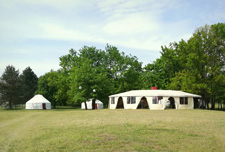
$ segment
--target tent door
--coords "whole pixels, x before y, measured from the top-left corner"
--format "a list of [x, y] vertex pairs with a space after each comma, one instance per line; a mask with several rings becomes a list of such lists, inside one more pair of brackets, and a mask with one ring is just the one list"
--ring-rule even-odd
[[175, 103], [175, 99], [172, 97], [171, 97], [168, 99], [170, 102], [169, 108], [172, 109], [176, 109]]
[[97, 104], [95, 104], [95, 109], [99, 109], [97, 107]]
[[46, 103], [43, 103], [42, 106], [43, 109], [46, 109]]
[[116, 108], [117, 109], [124, 109], [124, 106], [122, 97], [119, 97], [118, 102]]
[[140, 102], [137, 108], [138, 109], [149, 109], [149, 106], [146, 98], [144, 97], [142, 97]]

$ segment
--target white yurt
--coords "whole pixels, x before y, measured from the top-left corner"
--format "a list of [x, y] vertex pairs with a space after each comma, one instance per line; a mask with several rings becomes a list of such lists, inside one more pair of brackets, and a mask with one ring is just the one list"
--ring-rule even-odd
[[51, 109], [51, 104], [47, 99], [42, 96], [43, 95], [37, 94], [39, 95], [36, 95], [28, 101], [27, 100], [25, 109]]
[[[103, 103], [99, 100], [96, 99], [95, 104], [95, 109], [103, 109], [104, 108]], [[92, 99], [88, 99], [90, 100], [86, 101], [87, 105], [87, 109], [92, 109]], [[85, 104], [86, 103], [82, 102], [81, 107], [81, 109], [85, 109]]]

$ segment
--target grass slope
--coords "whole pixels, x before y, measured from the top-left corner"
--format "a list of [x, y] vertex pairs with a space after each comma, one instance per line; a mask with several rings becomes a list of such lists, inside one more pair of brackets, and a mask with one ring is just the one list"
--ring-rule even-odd
[[189, 151], [224, 151], [225, 147], [225, 113], [223, 112], [198, 110], [167, 110], [161, 111], [139, 110], [91, 110], [87, 111], [83, 110], [67, 110], [49, 110], [45, 111], [41, 110], [0, 110], [0, 151], [33, 151], [31, 152], [40, 151], [97, 151], [95, 152], [104, 151]]

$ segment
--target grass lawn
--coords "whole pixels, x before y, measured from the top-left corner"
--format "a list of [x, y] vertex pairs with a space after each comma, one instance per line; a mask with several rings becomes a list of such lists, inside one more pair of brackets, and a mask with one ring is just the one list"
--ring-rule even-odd
[[139, 110], [110, 110], [106, 109], [102, 110], [83, 110], [59, 109], [57, 110], [0, 110], [0, 151], [27, 151], [31, 152], [40, 151], [94, 151], [117, 151], [173, 151], [225, 151], [225, 112], [202, 110], [167, 110], [161, 111]]

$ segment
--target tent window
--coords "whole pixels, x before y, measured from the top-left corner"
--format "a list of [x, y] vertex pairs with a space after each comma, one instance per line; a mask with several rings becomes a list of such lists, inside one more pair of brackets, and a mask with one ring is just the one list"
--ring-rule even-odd
[[115, 98], [113, 96], [111, 99], [111, 104], [115, 104]]
[[156, 97], [152, 97], [152, 103], [154, 104], [158, 104], [158, 97], [154, 96]]
[[156, 96], [154, 97], [152, 97], [152, 103], [155, 104], [161, 104], [161, 100], [164, 98], [161, 96], [156, 97], [158, 96]]
[[128, 98], [127, 96], [127, 104], [135, 104], [136, 102], [136, 97], [129, 96]]
[[188, 102], [188, 97], [180, 97], [180, 104], [186, 104], [187, 106]]
[[135, 104], [136, 102], [136, 97], [131, 97], [131, 104]]
[[130, 97], [127, 97], [127, 104], [130, 104], [131, 102]]

